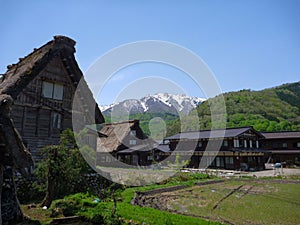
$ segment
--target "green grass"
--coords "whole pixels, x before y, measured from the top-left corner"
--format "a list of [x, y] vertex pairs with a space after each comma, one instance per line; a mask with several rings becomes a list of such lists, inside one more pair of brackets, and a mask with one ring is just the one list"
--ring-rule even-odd
[[195, 218], [183, 215], [173, 214], [172, 213], [151, 208], [135, 206], [131, 205], [130, 202], [134, 196], [134, 191], [143, 191], [166, 187], [181, 185], [192, 186], [197, 182], [204, 181], [211, 179], [207, 174], [201, 174], [181, 173], [169, 179], [162, 184], [156, 184], [140, 187], [128, 188], [121, 192], [118, 198], [116, 215], [111, 219], [111, 213], [113, 209], [113, 203], [111, 199], [105, 199], [103, 202], [97, 203], [92, 202], [97, 197], [87, 194], [79, 193], [71, 196], [67, 196], [63, 199], [55, 200], [52, 204], [50, 209], [46, 211], [38, 208], [28, 210], [25, 205], [23, 208], [26, 209], [25, 213], [34, 219], [38, 219], [43, 224], [47, 224], [51, 221], [50, 212], [56, 208], [60, 208], [64, 213], [55, 216], [60, 217], [64, 214], [69, 216], [74, 215], [82, 216], [90, 222], [108, 224], [118, 224], [118, 218], [122, 218], [121, 221], [122, 224], [143, 224], [143, 223], [156, 225], [164, 225], [181, 224], [179, 225], [208, 224], [216, 225], [221, 223], [208, 221], [201, 218]]
[[199, 218], [193, 218], [193, 217], [176, 214], [173, 214], [168, 212], [146, 207], [132, 206], [127, 203], [119, 203], [118, 206], [118, 210], [120, 214], [124, 219], [129, 220], [138, 221], [141, 225], [144, 221], [144, 223], [149, 224], [161, 225], [170, 224], [186, 225], [207, 224], [220, 224], [222, 223], [207, 221], [206, 220]]
[[[238, 223], [247, 223], [253, 222], [261, 224], [285, 224], [283, 225], [292, 224], [298, 224], [300, 220], [299, 210], [300, 208], [300, 197], [299, 184], [259, 184], [258, 187], [264, 190], [262, 193], [253, 194], [249, 194], [244, 197], [242, 201], [238, 201], [238, 197], [233, 196], [223, 203], [222, 207], [218, 209], [218, 214], [229, 219]], [[239, 215], [244, 215], [241, 217], [237, 216], [236, 213], [237, 211]], [[232, 204], [233, 201], [236, 204]]]
[[[222, 183], [218, 183], [200, 186], [195, 186], [194, 184], [202, 181], [206, 181], [212, 178], [205, 174], [181, 173], [160, 184], [156, 184], [140, 187], [130, 187], [117, 193], [117, 208], [115, 216], [111, 217], [113, 209], [113, 202], [111, 198], [103, 199], [98, 203], [94, 203], [95, 196], [80, 193], [73, 195], [54, 201], [49, 210], [42, 210], [38, 208], [31, 210], [27, 209], [25, 213], [29, 212], [31, 217], [40, 221], [44, 224], [48, 224], [51, 220], [50, 215], [52, 210], [56, 208], [63, 209], [63, 214], [83, 216], [87, 220], [99, 224], [144, 224], [161, 225], [220, 224], [222, 223], [213, 221], [225, 221], [236, 224], [299, 224], [300, 218], [299, 210], [300, 208], [300, 197], [299, 184], [291, 183], [280, 183], [275, 180], [270, 181], [253, 179], [247, 177], [239, 180], [228, 180]], [[186, 188], [158, 195], [162, 205], [168, 203], [169, 212], [147, 207], [132, 206], [130, 203], [134, 195], [135, 191], [144, 191], [173, 186], [182, 185], [188, 186]], [[229, 195], [232, 191], [242, 185], [241, 189], [236, 191]], [[210, 221], [203, 219], [207, 217]], [[58, 217], [63, 215], [55, 215]], [[178, 213], [171, 213], [170, 211]]]
[[[299, 224], [300, 218], [299, 210], [300, 208], [300, 197], [299, 184], [288, 184], [264, 182], [260, 183], [253, 181], [230, 181], [225, 183], [208, 185], [201, 187], [194, 187], [178, 191], [171, 193], [176, 195], [175, 199], [170, 198], [168, 202], [174, 210], [184, 213], [182, 208], [187, 208], [189, 214], [200, 216], [207, 216], [212, 219], [216, 219], [220, 218], [224, 221], [229, 221], [235, 224], [282, 224], [286, 225], [291, 224]], [[244, 185], [241, 190], [237, 191], [220, 202], [220, 200], [228, 195], [232, 190], [240, 185]], [[252, 187], [249, 193], [244, 192], [250, 187]], [[214, 207], [218, 203], [218, 207], [214, 208]]]
[[130, 203], [131, 199], [133, 198], [135, 190], [136, 191], [145, 191], [175, 186], [183, 185], [188, 186], [192, 186], [196, 183], [198, 182], [202, 182], [214, 179], [215, 180], [219, 179], [219, 178], [207, 175], [208, 174], [194, 173], [179, 173], [165, 181], [164, 183], [157, 184], [153, 184], [145, 186], [138, 187], [126, 188], [121, 194], [124, 201], [125, 202]]
[[168, 187], [180, 185], [193, 186], [197, 182], [206, 181], [211, 179], [208, 175], [196, 173], [195, 174], [182, 173], [171, 178], [163, 184], [155, 184], [141, 187], [127, 188], [120, 194], [124, 202], [118, 203], [118, 211], [124, 219], [129, 220], [138, 221], [140, 225], [144, 222], [147, 224], [163, 225], [166, 224], [190, 225], [195, 224], [220, 224], [222, 223], [209, 221], [199, 218], [197, 218], [176, 214], [147, 207], [134, 206], [129, 203], [132, 199], [135, 191], [144, 191], [151, 190]]
[[51, 212], [49, 211], [44, 210], [41, 208], [36, 208], [28, 209], [26, 205], [24, 205], [21, 207], [24, 214], [30, 218], [31, 218], [31, 221], [25, 221], [21, 223], [18, 224], [23, 225], [27, 225], [38, 224], [34, 221], [38, 221], [40, 224], [44, 225], [45, 224], [49, 224], [52, 220], [51, 216], [50, 218]]

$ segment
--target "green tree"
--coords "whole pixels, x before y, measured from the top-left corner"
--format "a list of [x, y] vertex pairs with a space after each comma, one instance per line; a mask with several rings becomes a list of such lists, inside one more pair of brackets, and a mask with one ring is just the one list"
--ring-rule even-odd
[[50, 207], [51, 203], [53, 199], [67, 195], [75, 192], [76, 186], [82, 175], [85, 174], [91, 170], [89, 166], [85, 161], [81, 155], [76, 143], [73, 132], [68, 129], [62, 132], [59, 145], [54, 145], [48, 146], [44, 148], [44, 159], [39, 163], [37, 167], [36, 174], [38, 179], [46, 181], [46, 195], [41, 204], [41, 205], [45, 206]]
[[[275, 131], [300, 130], [300, 82], [285, 84], [280, 86], [259, 91], [243, 90], [236, 92], [223, 93], [223, 96], [225, 100], [227, 115], [227, 120], [226, 127], [230, 128], [231, 127], [252, 126], [259, 131]], [[209, 129], [212, 127], [211, 116], [211, 108], [214, 108], [213, 112], [217, 112], [216, 108], [209, 104], [209, 101], [213, 101], [218, 102], [218, 96], [202, 103], [197, 108], [200, 126], [201, 129]], [[171, 135], [180, 132], [180, 120], [178, 119], [173, 122], [168, 128], [168, 134]], [[224, 124], [215, 123], [213, 128], [223, 128]]]

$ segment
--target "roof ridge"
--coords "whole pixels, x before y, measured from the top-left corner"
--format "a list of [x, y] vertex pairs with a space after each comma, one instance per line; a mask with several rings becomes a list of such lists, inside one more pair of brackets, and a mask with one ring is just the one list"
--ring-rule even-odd
[[7, 70], [3, 75], [7, 74], [9, 71], [16, 67], [20, 63], [31, 56], [38, 51], [41, 50], [47, 46], [51, 46], [53, 44], [66, 44], [75, 49], [74, 47], [76, 43], [74, 40], [66, 36], [60, 35], [55, 35], [52, 40], [49, 41], [43, 45], [38, 48], [34, 48], [32, 52], [31, 52], [25, 56], [24, 57], [20, 57], [18, 62], [7, 65]]
[[253, 126], [241, 126], [243, 127], [238, 127], [224, 128], [208, 129], [202, 130], [198, 130], [190, 131], [178, 132], [181, 133], [189, 133], [196, 132], [211, 131], [226, 130], [233, 130], [245, 128], [252, 128], [253, 130]]
[[128, 120], [116, 122], [106, 123], [102, 125], [115, 125], [120, 124], [133, 123], [138, 122], [140, 121], [136, 119], [134, 120]]
[[38, 48], [34, 48], [34, 50], [26, 56], [22, 58], [20, 57], [18, 62], [7, 66], [7, 70], [2, 77], [2, 81], [0, 83], [0, 93], [4, 93], [12, 95], [14, 99], [19, 93], [31, 80], [35, 78], [52, 58], [56, 57], [58, 54], [62, 54], [63, 51], [67, 51], [69, 55], [70, 54], [74, 54], [75, 50], [75, 41], [67, 37], [63, 36], [54, 36], [54, 39], [50, 41]]
[[269, 134], [274, 133], [287, 133], [300, 132], [300, 130], [295, 130], [297, 131], [276, 131], [266, 132], [262, 132], [260, 133], [265, 133]]

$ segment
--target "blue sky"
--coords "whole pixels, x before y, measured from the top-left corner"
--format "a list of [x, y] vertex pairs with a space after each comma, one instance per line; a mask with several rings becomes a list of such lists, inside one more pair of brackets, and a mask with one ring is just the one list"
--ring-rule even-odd
[[[172, 42], [189, 49], [202, 58], [213, 72], [223, 92], [234, 91], [242, 89], [258, 90], [300, 80], [300, 1], [295, 0], [269, 1], [264, 0], [242, 1], [233, 0], [221, 1], [208, 0], [204, 1], [80, 1], [73, 0], [69, 1], [29, 1], [1, 0], [0, 5], [0, 73], [4, 73], [8, 64], [14, 63], [20, 58], [31, 52], [33, 48], [38, 47], [51, 40], [54, 35], [67, 35], [76, 41], [76, 58], [84, 74], [92, 64], [101, 56], [110, 50], [124, 44], [144, 40], [159, 40]], [[179, 92], [194, 96], [205, 97], [197, 85], [182, 72], [170, 66], [152, 63], [146, 63], [130, 66], [121, 70], [112, 77], [111, 81], [107, 82], [101, 93], [93, 86], [97, 81], [97, 77], [86, 77], [100, 104], [108, 104], [113, 102], [121, 91], [143, 77], [160, 77], [163, 84], [167, 80], [176, 86], [167, 85], [170, 88], [162, 89], [165, 85], [155, 85], [150, 88], [145, 82], [139, 84], [141, 91], [137, 93], [129, 93], [123, 97], [139, 96], [147, 93], [152, 94], [156, 92]]]

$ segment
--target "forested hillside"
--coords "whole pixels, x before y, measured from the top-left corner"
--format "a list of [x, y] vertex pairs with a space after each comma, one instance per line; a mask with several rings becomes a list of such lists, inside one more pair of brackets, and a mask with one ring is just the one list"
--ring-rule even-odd
[[[300, 82], [285, 84], [277, 87], [259, 91], [243, 90], [236, 92], [231, 92], [223, 94], [226, 106], [227, 114], [227, 122], [226, 126], [229, 127], [252, 126], [259, 131], [271, 131], [294, 130], [300, 130]], [[206, 101], [199, 105], [196, 109], [199, 116], [201, 129], [207, 129], [211, 128], [211, 118], [209, 105], [209, 101]], [[180, 121], [178, 120], [168, 127], [168, 134], [173, 134], [180, 131]]]
[[[165, 123], [165, 126], [168, 127], [175, 122], [176, 122], [179, 117], [175, 115], [168, 113], [142, 113], [138, 114], [130, 114], [128, 119], [128, 115], [120, 116], [111, 118], [110, 116], [105, 116], [105, 121], [106, 123], [122, 121], [127, 120], [133, 120], [135, 119], [140, 120], [140, 126], [145, 133], [145, 134], [150, 135], [151, 133], [149, 129], [149, 121], [150, 123], [151, 119], [154, 124], [157, 120], [153, 120], [153, 119], [157, 118], [161, 118]], [[157, 125], [157, 129], [162, 129], [162, 127], [160, 123], [158, 124]]]

